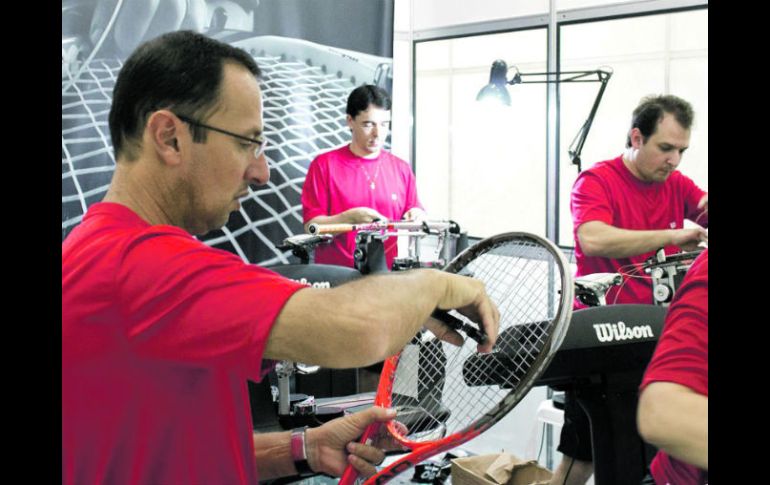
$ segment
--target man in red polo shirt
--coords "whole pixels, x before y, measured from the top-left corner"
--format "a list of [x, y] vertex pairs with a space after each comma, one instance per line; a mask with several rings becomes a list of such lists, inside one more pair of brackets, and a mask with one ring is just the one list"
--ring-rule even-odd
[[[581, 173], [573, 186], [571, 200], [577, 269], [576, 276], [605, 272], [625, 272], [643, 262], [661, 248], [665, 248], [666, 253], [693, 250], [703, 241], [707, 242], [708, 210], [708, 194], [677, 169], [689, 144], [693, 113], [692, 107], [687, 101], [672, 95], [645, 97], [634, 111], [624, 153], [616, 158], [598, 163]], [[562, 485], [566, 476], [570, 485], [583, 485], [593, 472], [590, 430], [587, 417], [568, 391], [565, 396], [565, 421], [558, 449], [565, 457], [555, 472], [552, 482]], [[606, 297], [607, 304], [620, 303], [653, 304], [652, 287], [649, 277], [640, 273], [634, 277], [625, 278], [622, 285], [611, 288]], [[684, 228], [684, 218], [698, 223], [694, 228]], [[583, 305], [576, 302], [575, 307], [579, 309]]]
[[[310, 164], [301, 197], [305, 229], [312, 223], [323, 224], [349, 223], [358, 224], [376, 221], [423, 220], [426, 216], [418, 197], [415, 177], [409, 164], [383, 148], [390, 129], [391, 117], [391, 100], [387, 91], [374, 85], [361, 85], [352, 91], [348, 97], [346, 108], [348, 126], [353, 137], [350, 143], [319, 155]], [[356, 231], [336, 235], [330, 244], [316, 247], [314, 257], [316, 263], [329, 264], [354, 267], [353, 253], [356, 247]], [[384, 241], [386, 265], [389, 270], [398, 254], [397, 238], [391, 237]]]
[[334, 420], [313, 429], [254, 434], [246, 380], [260, 381], [275, 360], [299, 361], [331, 368], [360, 367], [380, 361], [400, 350], [423, 325], [456, 344], [462, 337], [428, 317], [437, 308], [457, 308], [483, 324], [490, 341], [478, 350], [489, 351], [495, 343], [500, 315], [478, 280], [435, 270], [421, 269], [367, 277], [330, 289], [308, 287], [246, 262], [232, 253], [208, 246], [193, 237], [221, 227], [252, 186], [269, 181], [258, 65], [246, 51], [190, 31], [168, 33], [143, 44], [124, 62], [114, 88], [109, 124], [117, 165], [105, 199], [90, 206], [82, 221], [62, 243], [62, 483], [67, 484], [256, 484], [261, 480], [311, 471], [340, 476], [348, 463], [368, 477], [385, 457], [380, 447], [353, 442], [370, 422], [393, 419], [394, 411], [377, 408]]

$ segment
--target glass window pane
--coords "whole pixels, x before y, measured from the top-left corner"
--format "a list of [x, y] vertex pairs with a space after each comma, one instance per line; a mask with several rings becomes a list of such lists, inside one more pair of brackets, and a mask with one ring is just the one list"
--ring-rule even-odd
[[[416, 51], [416, 161], [418, 190], [428, 213], [434, 218], [454, 220], [472, 236], [485, 237], [508, 231], [526, 231], [544, 235], [545, 229], [546, 84], [519, 85], [508, 88], [512, 101], [512, 107], [492, 107], [476, 101], [476, 95], [489, 80], [489, 69], [495, 59], [501, 58], [523, 71], [540, 72], [546, 68], [546, 29], [522, 31], [418, 43]], [[442, 67], [436, 57], [447, 52], [436, 48], [440, 44], [448, 47], [449, 63]]]
[[449, 106], [450, 80], [444, 76], [418, 76], [416, 82], [416, 91], [419, 101], [416, 106], [416, 120], [422, 120], [423, 124], [417, 124], [415, 140], [416, 158], [419, 162], [415, 166], [418, 192], [421, 202], [432, 219], [444, 219], [450, 217], [450, 165]]
[[[666, 23], [663, 16], [644, 16], [597, 22], [589, 22], [565, 26], [561, 28], [561, 62], [598, 57], [605, 59], [611, 59], [616, 56], [623, 58], [634, 55], [661, 52], [665, 49], [666, 39]], [[644, 32], [644, 35], [629, 35], [635, 32]]]
[[506, 60], [511, 65], [516, 65], [520, 67], [534, 63], [545, 66], [544, 53], [542, 48], [538, 49], [532, 46], [542, 46], [544, 33], [543, 28], [516, 32], [515, 36], [509, 33], [474, 36], [456, 39], [452, 43], [451, 57], [453, 69], [484, 67], [481, 61], [488, 61], [487, 69], [494, 59], [491, 55], [496, 54], [502, 59]]
[[451, 40], [437, 40], [439, 41], [423, 42], [417, 44], [417, 57], [418, 61], [415, 67], [417, 72], [451, 68], [450, 53]]
[[708, 49], [708, 9], [702, 9], [669, 16], [671, 37], [671, 51], [677, 51], [699, 49]]
[[484, 75], [455, 75], [453, 82], [453, 105], [458, 113], [453, 117], [452, 140], [452, 154], [453, 158], [451, 183], [454, 189], [451, 208], [452, 219], [456, 221], [471, 234], [485, 237], [508, 231], [525, 231], [545, 235], [545, 173], [546, 85], [521, 85], [510, 89], [512, 107], [493, 106], [475, 101], [476, 92], [488, 81]]
[[672, 93], [682, 93], [692, 105], [695, 113], [691, 134], [690, 145], [685, 154], [679, 169], [689, 177], [704, 190], [708, 190], [708, 58], [701, 56], [691, 58], [673, 59], [670, 66], [671, 76], [670, 86]]

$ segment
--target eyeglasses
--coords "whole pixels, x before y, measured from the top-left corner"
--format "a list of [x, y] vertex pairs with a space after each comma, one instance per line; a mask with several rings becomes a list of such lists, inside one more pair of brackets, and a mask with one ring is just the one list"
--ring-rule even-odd
[[263, 154], [268, 143], [266, 138], [259, 139], [247, 137], [218, 128], [204, 124], [186, 116], [177, 114], [175, 113], [178, 118], [188, 124], [211, 130], [257, 145], [254, 151], [255, 158], [259, 158]]
[[376, 126], [381, 129], [388, 131], [391, 127], [391, 121], [384, 121], [378, 124], [373, 121], [365, 121], [358, 124], [363, 130], [367, 132], [372, 130]]

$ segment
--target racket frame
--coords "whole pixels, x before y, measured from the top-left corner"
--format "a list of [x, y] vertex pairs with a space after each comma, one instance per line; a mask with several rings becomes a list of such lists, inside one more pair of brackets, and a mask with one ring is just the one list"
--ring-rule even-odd
[[[422, 442], [414, 442], [404, 438], [398, 431], [395, 419], [386, 424], [387, 430], [399, 444], [411, 450], [408, 454], [395, 461], [365, 481], [364, 485], [381, 485], [424, 460], [442, 452], [452, 449], [476, 437], [501, 420], [529, 391], [537, 379], [547, 368], [566, 335], [571, 317], [574, 294], [574, 284], [569, 265], [562, 251], [554, 244], [546, 239], [533, 234], [522, 232], [507, 232], [487, 238], [467, 248], [459, 254], [445, 267], [444, 271], [456, 274], [480, 255], [505, 242], [518, 239], [528, 239], [549, 250], [558, 264], [554, 264], [554, 270], [559, 272], [561, 284], [561, 298], [551, 326], [552, 331], [535, 361], [530, 367], [525, 378], [493, 408], [485, 413], [470, 426], [437, 440]], [[392, 389], [401, 352], [385, 360], [373, 405], [387, 408], [392, 406]], [[341, 480], [340, 485], [347, 485]]]

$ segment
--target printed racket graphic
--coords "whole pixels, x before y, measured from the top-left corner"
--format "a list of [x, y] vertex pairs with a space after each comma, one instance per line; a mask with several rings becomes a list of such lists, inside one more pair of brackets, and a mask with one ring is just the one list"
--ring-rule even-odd
[[[547, 366], [560, 345], [569, 325], [574, 290], [571, 271], [561, 250], [548, 240], [529, 233], [513, 232], [490, 237], [470, 247], [455, 257], [444, 270], [477, 279], [485, 283], [487, 292], [501, 313], [499, 335], [492, 352], [483, 355], [476, 351], [479, 332], [469, 332], [461, 348], [438, 340], [428, 331], [422, 331], [399, 353], [384, 362], [374, 405], [396, 408], [397, 418], [385, 426], [399, 443], [409, 448], [410, 452], [365, 481], [366, 485], [381, 484], [430, 457], [455, 447], [479, 435], [501, 419], [524, 397]], [[349, 465], [339, 483], [349, 485], [357, 481], [357, 472]], [[374, 424], [362, 435], [362, 442], [370, 440], [381, 424]], [[451, 314], [474, 328], [479, 326], [454, 310]], [[403, 435], [403, 425], [408, 431]]]

